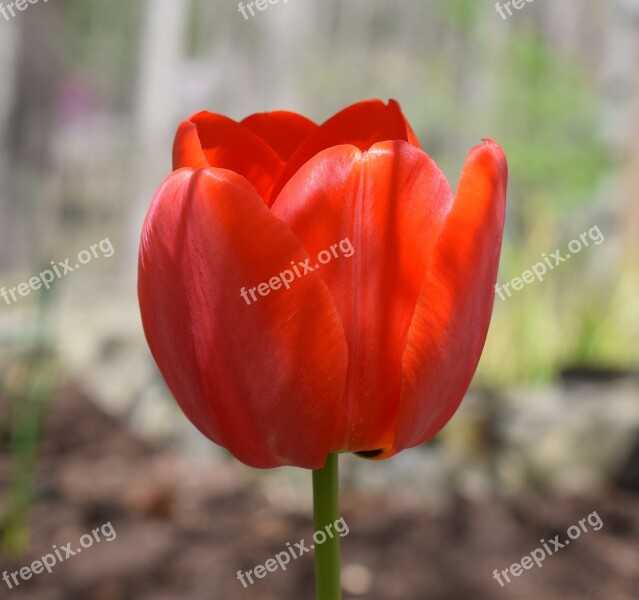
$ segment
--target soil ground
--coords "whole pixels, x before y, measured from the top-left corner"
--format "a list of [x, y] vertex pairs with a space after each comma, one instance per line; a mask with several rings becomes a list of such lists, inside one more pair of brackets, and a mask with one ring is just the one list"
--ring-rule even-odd
[[[67, 389], [49, 409], [38, 463], [35, 502], [29, 517], [30, 535], [26, 554], [12, 558], [0, 554], [0, 573], [16, 571], [69, 542], [78, 550], [80, 537], [110, 522], [117, 535], [111, 542], [104, 539], [63, 562], [12, 589], [0, 580], [0, 598], [23, 600], [201, 600], [207, 599], [302, 600], [313, 599], [313, 566], [311, 553], [244, 589], [235, 576], [239, 568], [245, 572], [285, 549], [287, 544], [312, 537], [312, 524], [305, 510], [285, 510], [269, 501], [258, 479], [252, 479], [231, 460], [209, 466], [180, 456], [173, 449], [151, 446], [132, 435], [123, 423], [104, 414], [75, 389]], [[392, 494], [374, 495], [345, 490], [342, 500], [342, 513], [350, 531], [342, 540], [345, 598], [376, 600], [476, 600], [507, 598], [519, 600], [561, 599], [636, 600], [639, 596], [639, 496], [611, 489], [594, 498], [541, 498], [513, 501], [500, 499], [477, 505], [458, 497], [444, 513], [399, 510]], [[505, 569], [539, 546], [539, 539], [549, 540], [595, 510], [603, 521], [602, 529], [582, 534], [580, 538], [502, 588], [493, 577], [493, 569]], [[5, 494], [9, 475], [9, 451], [0, 447], [0, 493]]]

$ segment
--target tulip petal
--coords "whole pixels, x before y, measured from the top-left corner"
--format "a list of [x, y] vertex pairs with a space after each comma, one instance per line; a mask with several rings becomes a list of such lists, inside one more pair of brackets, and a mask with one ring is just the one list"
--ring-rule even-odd
[[[349, 365], [343, 403], [347, 407], [349, 428], [339, 448], [354, 451], [373, 451], [392, 447], [401, 386], [401, 357], [410, 323], [432, 251], [453, 200], [452, 192], [443, 174], [423, 151], [403, 141], [377, 143], [364, 152], [352, 145], [336, 146], [322, 152], [306, 163], [285, 186], [272, 208], [273, 213], [289, 225], [313, 258], [311, 264], [315, 267], [322, 251], [335, 252], [331, 260], [320, 266], [318, 271], [329, 286], [343, 324], [348, 345]], [[347, 243], [337, 245], [348, 237], [355, 251], [349, 258]]]
[[[239, 460], [260, 469], [290, 464], [313, 469], [322, 467], [328, 454], [344, 435], [346, 415], [341, 403], [348, 359], [345, 337], [330, 291], [318, 273], [310, 273], [262, 297], [257, 286], [309, 257], [289, 227], [273, 216], [255, 191], [242, 176], [222, 169], [209, 168], [200, 170], [182, 169], [173, 172], [163, 183], [152, 204], [144, 226], [140, 251], [138, 290], [144, 328], [150, 348], [167, 383], [186, 415], [206, 436], [230, 450]], [[254, 302], [248, 292], [249, 303], [240, 295], [242, 287], [253, 288]]]
[[213, 167], [231, 170], [245, 177], [255, 188], [265, 201], [271, 197], [271, 191], [283, 168], [284, 164], [275, 151], [261, 138], [245, 126], [224, 116], [203, 111], [194, 115], [180, 125], [173, 145], [173, 170], [185, 167], [196, 169]]
[[272, 191], [273, 199], [275, 199], [286, 183], [306, 162], [321, 151], [333, 146], [351, 144], [363, 151], [367, 150], [375, 143], [391, 140], [404, 140], [419, 148], [419, 142], [402, 112], [399, 104], [394, 100], [390, 100], [388, 106], [379, 100], [367, 100], [347, 107], [329, 119], [307, 137], [290, 158], [280, 176], [279, 180]]
[[287, 111], [274, 111], [270, 112], [253, 114], [242, 120], [241, 124], [248, 128], [270, 146], [278, 155], [282, 161], [286, 162], [305, 139], [319, 127], [314, 122], [299, 114]]
[[471, 149], [460, 181], [454, 204], [434, 251], [412, 320], [402, 361], [402, 390], [396, 437], [393, 450], [387, 456], [427, 441], [441, 429], [456, 411], [472, 379], [486, 338], [493, 305], [504, 221], [507, 178], [507, 163], [502, 149], [493, 141], [484, 139], [484, 144]]

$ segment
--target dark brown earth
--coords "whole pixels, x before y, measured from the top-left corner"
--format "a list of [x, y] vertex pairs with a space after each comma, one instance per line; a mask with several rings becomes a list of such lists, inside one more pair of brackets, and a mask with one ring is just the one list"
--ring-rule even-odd
[[[232, 461], [207, 464], [178, 456], [174, 450], [150, 446], [135, 438], [122, 423], [102, 413], [77, 391], [67, 390], [49, 406], [36, 480], [35, 502], [29, 517], [30, 533], [25, 555], [0, 558], [0, 571], [16, 571], [51, 551], [52, 546], [77, 548], [80, 537], [110, 521], [118, 537], [109, 542], [105, 539], [73, 557], [10, 590], [0, 579], [0, 598], [51, 600], [142, 600], [279, 599], [302, 600], [313, 598], [313, 565], [310, 553], [290, 564], [287, 572], [276, 571], [245, 590], [236, 578], [237, 571], [251, 569], [297, 541], [312, 537], [312, 524], [305, 510], [286, 510], [269, 502], [258, 479]], [[383, 496], [343, 490], [342, 513], [351, 531], [342, 541], [346, 589], [363, 593], [344, 597], [373, 600], [560, 599], [636, 600], [639, 596], [639, 496], [610, 489], [595, 498], [541, 498], [515, 501], [497, 500], [477, 506], [458, 497], [444, 514], [399, 509], [391, 490]], [[549, 540], [595, 510], [604, 522], [602, 530], [585, 533], [571, 544], [502, 588], [492, 577], [493, 569], [505, 569], [538, 546], [541, 538]], [[0, 448], [0, 497], [5, 507], [10, 462], [8, 442], [5, 435]]]

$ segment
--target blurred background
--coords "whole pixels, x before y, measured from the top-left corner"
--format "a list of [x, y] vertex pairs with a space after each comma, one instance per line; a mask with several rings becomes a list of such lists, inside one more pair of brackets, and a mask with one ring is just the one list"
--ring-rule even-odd
[[[510, 161], [509, 210], [499, 282], [507, 283], [557, 250], [574, 257], [496, 301], [493, 322], [474, 385], [452, 423], [431, 443], [380, 463], [342, 456], [342, 512], [351, 532], [343, 539], [344, 597], [395, 600], [516, 598], [637, 599], [639, 576], [639, 0], [533, 0], [503, 19], [492, 0], [283, 0], [245, 20], [234, 0], [41, 0], [20, 11], [0, 10], [0, 285], [8, 290], [83, 252], [86, 262], [43, 289], [0, 298], [0, 572], [16, 570], [110, 521], [118, 535], [13, 588], [0, 580], [1, 597], [45, 600], [196, 599], [207, 598], [312, 599], [313, 567], [310, 554], [245, 590], [235, 577], [312, 533], [309, 472], [293, 469], [260, 472], [248, 469], [198, 434], [174, 405], [148, 351], [141, 329], [135, 289], [137, 247], [142, 221], [155, 189], [170, 170], [170, 150], [176, 126], [191, 113], [206, 109], [240, 119], [251, 113], [286, 108], [321, 122], [346, 105], [365, 98], [398, 99], [424, 146], [455, 186], [468, 150], [486, 136], [500, 141]], [[604, 524], [502, 588], [492, 576], [596, 510]]]

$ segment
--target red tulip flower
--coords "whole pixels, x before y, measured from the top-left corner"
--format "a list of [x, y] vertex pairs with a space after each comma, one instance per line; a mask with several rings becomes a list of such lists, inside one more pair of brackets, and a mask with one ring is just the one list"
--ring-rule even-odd
[[395, 100], [386, 105], [376, 100], [350, 106], [320, 126], [289, 111], [258, 114], [238, 122], [217, 114], [200, 112], [180, 125], [173, 151], [174, 170], [160, 187], [149, 209], [141, 240], [138, 290], [145, 335], [169, 388], [187, 416], [203, 434], [249, 465], [262, 468], [291, 465], [319, 470], [332, 452], [355, 452], [370, 458], [385, 458], [431, 439], [454, 414], [474, 374], [486, 337], [492, 309], [503, 227], [507, 176], [506, 159], [499, 145], [488, 139], [470, 151], [455, 195], [434, 161], [422, 149]]

